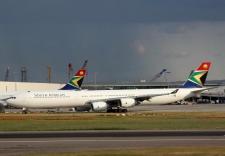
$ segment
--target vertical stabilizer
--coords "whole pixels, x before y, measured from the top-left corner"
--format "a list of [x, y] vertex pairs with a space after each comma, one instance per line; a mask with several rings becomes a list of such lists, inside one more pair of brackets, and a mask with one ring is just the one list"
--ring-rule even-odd
[[79, 90], [81, 86], [85, 76], [86, 76], [86, 69], [88, 60], [85, 60], [85, 61], [83, 65], [77, 72], [64, 87], [63, 87], [59, 90]]
[[200, 88], [204, 86], [207, 76], [209, 70], [211, 65], [211, 62], [203, 62], [203, 63], [189, 75], [188, 80], [184, 83], [183, 88]]

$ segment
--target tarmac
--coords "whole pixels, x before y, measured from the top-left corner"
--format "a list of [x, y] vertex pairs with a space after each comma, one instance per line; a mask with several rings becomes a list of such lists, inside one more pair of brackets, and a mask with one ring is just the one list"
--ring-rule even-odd
[[[167, 147], [192, 147], [196, 146], [200, 147], [217, 146], [225, 146], [225, 131], [81, 131], [77, 132], [51, 132], [53, 133], [45, 132], [7, 132], [8, 137], [0, 137], [0, 155], [5, 156], [15, 156], [27, 154], [40, 153], [74, 152], [86, 150], [92, 150], [115, 149], [124, 149], [133, 148], [137, 149], [142, 148]], [[39, 134], [51, 134], [51, 136], [46, 135], [37, 137], [34, 136]], [[15, 134], [20, 134], [20, 137], [15, 137]], [[82, 134], [86, 134], [88, 136], [80, 135]], [[104, 133], [108, 135], [100, 135]], [[126, 136], [121, 136], [122, 133]], [[72, 136], [73, 133], [77, 135]], [[12, 135], [10, 138], [10, 134]]]
[[139, 112], [142, 111], [160, 112], [225, 112], [225, 104], [208, 104], [210, 103], [202, 104], [194, 104], [190, 103], [187, 105], [174, 104], [160, 105], [141, 105], [133, 107], [128, 109], [128, 111], [132, 112], [139, 111]]
[[[164, 105], [150, 105], [144, 104], [146, 105], [140, 105], [129, 108], [128, 107], [128, 112], [167, 112], [225, 112], [225, 104], [208, 104], [210, 103], [204, 104], [193, 104], [189, 103], [191, 104], [185, 105], [172, 104]], [[63, 112], [73, 112], [68, 110], [70, 109], [58, 109], [60, 110], [52, 109], [29, 109], [29, 111], [34, 112], [58, 112], [56, 111]], [[21, 109], [5, 109], [6, 113], [16, 113], [21, 112]], [[75, 111], [74, 113], [76, 113]]]
[[[218, 131], [214, 130], [208, 131], [184, 131], [179, 131], [91, 131], [47, 132], [0, 132], [0, 156], [7, 156], [30, 155], [33, 153], [47, 153], [70, 152], [74, 152], [86, 150], [120, 149], [136, 148], [134, 149], [161, 147], [191, 147], [196, 146], [200, 147], [217, 146], [225, 146], [225, 131]], [[134, 112], [225, 112], [225, 104], [195, 104], [193, 105], [142, 105], [131, 108], [127, 111]], [[7, 109], [8, 112], [17, 112], [22, 111], [17, 109]], [[45, 110], [30, 110], [33, 111], [47, 111]], [[59, 111], [63, 111], [68, 111], [68, 109], [63, 109]]]

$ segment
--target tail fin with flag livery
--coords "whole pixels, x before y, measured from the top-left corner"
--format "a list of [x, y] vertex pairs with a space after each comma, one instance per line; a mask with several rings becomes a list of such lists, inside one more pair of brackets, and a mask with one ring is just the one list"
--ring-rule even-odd
[[63, 87], [59, 90], [79, 90], [81, 86], [85, 76], [86, 76], [86, 68], [88, 60], [85, 60], [84, 64], [83, 65], [77, 72], [64, 87]]
[[209, 70], [211, 65], [211, 62], [203, 62], [202, 64], [189, 75], [188, 80], [184, 83], [183, 88], [202, 88], [204, 86], [207, 76]]

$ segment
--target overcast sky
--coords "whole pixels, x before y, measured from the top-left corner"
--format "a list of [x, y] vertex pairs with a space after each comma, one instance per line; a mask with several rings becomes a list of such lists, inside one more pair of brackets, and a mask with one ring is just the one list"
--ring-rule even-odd
[[28, 70], [28, 80], [42, 82], [46, 82], [48, 64], [52, 67], [52, 78], [54, 82], [65, 82], [67, 79], [66, 68], [68, 63], [72, 63], [74, 69], [78, 69], [81, 65], [84, 59], [89, 59], [89, 76], [88, 81], [92, 81], [96, 72], [98, 82], [102, 81], [106, 82], [115, 81], [131, 81], [144, 79], [149, 80], [158, 72], [163, 68], [167, 68], [171, 73], [167, 78], [172, 81], [184, 80], [192, 69], [199, 65], [201, 61], [209, 60], [213, 62], [213, 67], [209, 74], [209, 79], [225, 79], [225, 0], [0, 0], [0, 80], [4, 79], [6, 68], [10, 66], [10, 79], [15, 80], [20, 80], [20, 68], [25, 65]]

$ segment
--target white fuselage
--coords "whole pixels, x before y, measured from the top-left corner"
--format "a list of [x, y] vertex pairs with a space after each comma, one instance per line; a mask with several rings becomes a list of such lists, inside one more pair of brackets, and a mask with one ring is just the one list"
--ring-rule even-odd
[[104, 101], [108, 99], [116, 98], [120, 99], [121, 98], [131, 98], [137, 96], [148, 95], [165, 94], [169, 95], [156, 96], [149, 99], [149, 104], [164, 104], [171, 103], [185, 99], [194, 96], [193, 91], [198, 90], [198, 88], [191, 88], [193, 89], [185, 88], [180, 89], [176, 94], [168, 94], [176, 90], [171, 88], [172, 89], [141, 89], [119, 90], [82, 90], [78, 91], [66, 90], [44, 91], [36, 91], [16, 94], [15, 97], [6, 101], [10, 105], [22, 108], [60, 108], [71, 107], [82, 106], [90, 102], [98, 100], [99, 101]]

